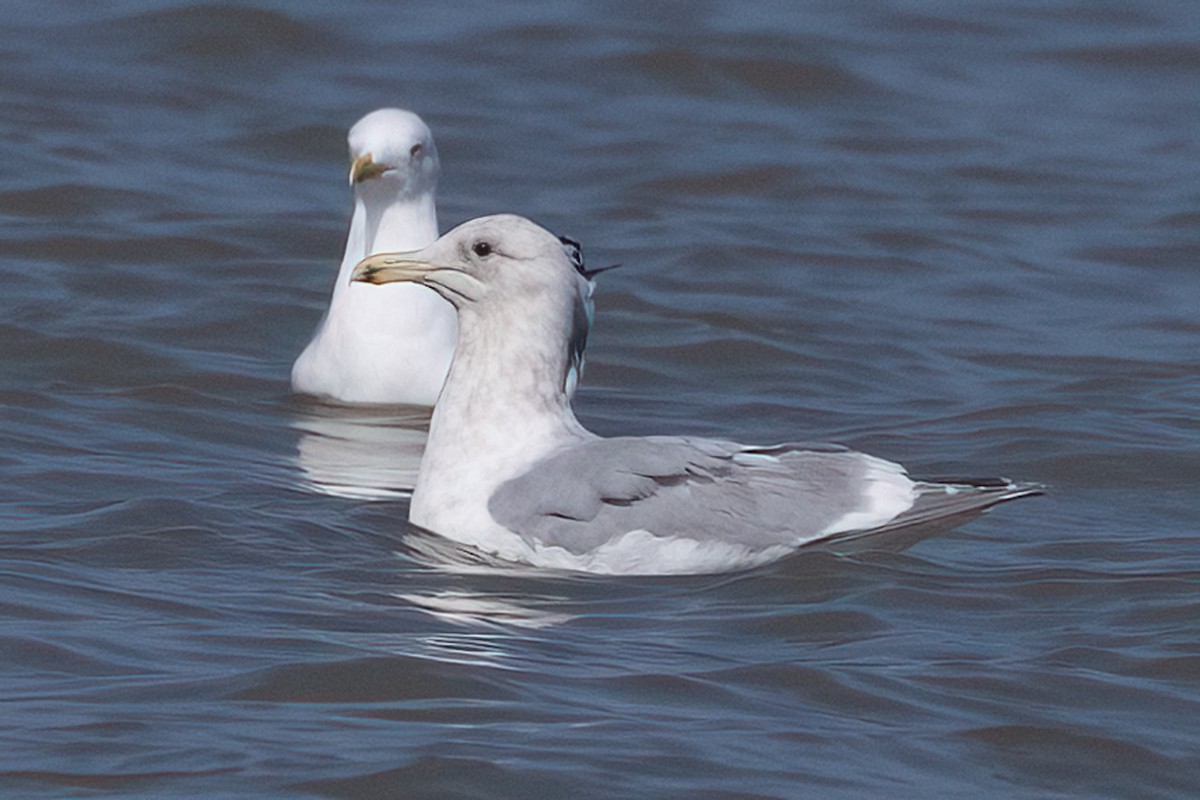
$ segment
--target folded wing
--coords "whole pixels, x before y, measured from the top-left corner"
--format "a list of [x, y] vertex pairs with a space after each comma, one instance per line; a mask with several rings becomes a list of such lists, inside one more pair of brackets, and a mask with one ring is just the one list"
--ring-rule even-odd
[[591, 551], [634, 531], [665, 539], [682, 539], [734, 547], [749, 553], [779, 547], [790, 548], [838, 534], [886, 525], [913, 507], [918, 498], [917, 485], [894, 463], [829, 445], [787, 445], [751, 448], [731, 442], [675, 437], [593, 439], [550, 456], [525, 473], [502, 484], [489, 501], [489, 512], [499, 523], [539, 546], [558, 547], [576, 555]]

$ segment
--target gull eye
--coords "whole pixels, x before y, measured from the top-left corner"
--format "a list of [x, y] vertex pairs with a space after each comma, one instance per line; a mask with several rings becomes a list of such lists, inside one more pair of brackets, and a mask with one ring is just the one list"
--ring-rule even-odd
[[471, 249], [478, 257], [486, 257], [492, 253], [492, 247], [488, 242], [480, 240], [473, 244]]
[[416, 143], [411, 147], [410, 152], [410, 158], [416, 158], [422, 153], [423, 149], [423, 145], [420, 143]]

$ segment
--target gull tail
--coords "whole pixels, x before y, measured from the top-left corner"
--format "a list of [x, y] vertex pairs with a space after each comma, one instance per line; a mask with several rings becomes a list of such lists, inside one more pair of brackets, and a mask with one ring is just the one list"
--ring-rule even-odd
[[902, 550], [924, 539], [962, 525], [998, 504], [1045, 493], [1045, 486], [1030, 482], [1015, 482], [1000, 478], [958, 478], [920, 481], [916, 485], [917, 497], [912, 507], [882, 526], [835, 535], [821, 542], [832, 551], [840, 554], [879, 549], [890, 551]]

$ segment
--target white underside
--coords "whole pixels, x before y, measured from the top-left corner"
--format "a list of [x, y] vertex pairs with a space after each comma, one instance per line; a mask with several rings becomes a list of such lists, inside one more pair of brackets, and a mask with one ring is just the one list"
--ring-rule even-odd
[[292, 382], [295, 391], [329, 397], [348, 403], [399, 403], [433, 406], [446, 376], [455, 345], [456, 319], [452, 306], [429, 289], [411, 284], [391, 284], [380, 286], [351, 283], [335, 294], [324, 322], [293, 367]]
[[651, 575], [716, 573], [744, 569], [772, 562], [794, 551], [794, 546], [781, 545], [756, 549], [720, 541], [702, 541], [676, 536], [658, 536], [646, 530], [629, 531], [588, 552], [577, 554], [559, 546], [551, 546], [529, 541], [494, 524], [479, 528], [480, 536], [454, 537], [454, 541], [465, 544], [503, 561], [527, 565], [538, 568], [612, 575]]
[[538, 567], [614, 575], [691, 574], [712, 573], [744, 569], [774, 561], [793, 551], [792, 547], [781, 545], [755, 550], [739, 545], [718, 541], [703, 542], [682, 537], [662, 537], [645, 530], [634, 530], [626, 533], [589, 552], [574, 554], [560, 547], [538, 545], [529, 549], [527, 562]]
[[387, 205], [378, 195], [379, 185], [356, 189], [356, 200], [343, 258], [327, 312], [315, 334], [292, 368], [292, 386], [295, 391], [329, 398], [343, 403], [434, 405], [446, 377], [457, 338], [457, 317], [452, 306], [430, 289], [413, 284], [394, 283], [380, 286], [350, 282], [349, 277], [358, 261], [371, 253], [416, 250], [437, 238], [437, 224], [432, 194], [409, 200], [394, 199]]

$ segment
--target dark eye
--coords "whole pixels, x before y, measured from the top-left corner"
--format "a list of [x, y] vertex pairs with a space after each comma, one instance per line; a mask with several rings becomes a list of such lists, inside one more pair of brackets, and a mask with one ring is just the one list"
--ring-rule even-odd
[[421, 153], [423, 149], [423, 145], [420, 143], [416, 143], [411, 147], [410, 152], [410, 157], [414, 158], [418, 157]]
[[492, 253], [492, 247], [487, 241], [479, 241], [472, 245], [472, 250], [478, 257], [486, 257]]

